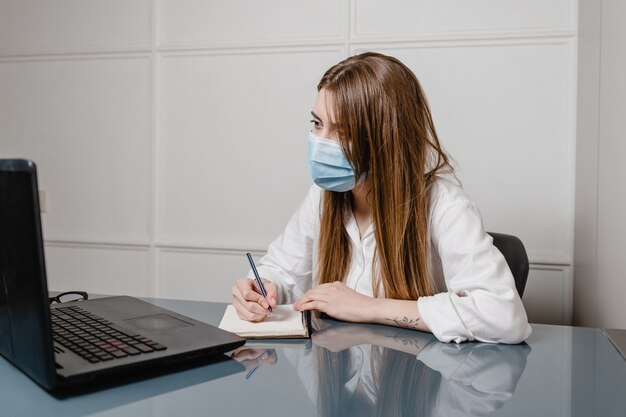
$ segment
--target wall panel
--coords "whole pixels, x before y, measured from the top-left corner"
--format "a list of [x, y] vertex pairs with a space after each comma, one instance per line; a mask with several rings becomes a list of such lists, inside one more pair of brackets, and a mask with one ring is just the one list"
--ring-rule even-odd
[[[278, 235], [307, 192], [311, 182], [306, 165], [306, 147], [310, 116], [316, 92], [315, 86], [324, 70], [342, 57], [339, 50], [188, 56], [165, 56], [162, 62], [159, 159], [159, 194], [158, 238], [160, 243], [191, 245], [200, 244], [211, 247], [249, 247], [264, 249], [270, 241]], [[277, 82], [280, 73], [284, 75], [281, 82]]]
[[442, 141], [457, 161], [459, 176], [470, 195], [480, 204], [488, 230], [520, 235], [534, 263], [524, 301], [532, 321], [567, 322], [570, 312], [574, 171], [576, 0], [483, 2], [404, 0], [243, 1], [161, 0], [60, 0], [53, 2], [30, 0], [0, 0], [0, 156], [28, 156], [39, 163], [41, 188], [46, 191], [47, 209], [43, 216], [53, 289], [85, 288], [89, 291], [228, 301], [233, 280], [247, 271], [243, 252], [253, 250], [260, 254], [281, 231], [311, 183], [306, 166], [306, 138], [317, 82], [326, 69], [348, 55], [363, 50], [377, 50], [397, 56], [415, 71], [427, 92]]
[[[379, 51], [398, 57], [414, 71], [426, 92], [441, 142], [456, 162], [457, 174], [466, 190], [480, 207], [488, 230], [516, 235], [524, 242], [532, 262], [571, 263], [571, 252], [573, 212], [573, 143], [572, 138], [574, 118], [571, 97], [574, 81], [570, 62], [572, 49], [567, 42], [527, 44], [490, 42], [486, 44], [465, 44], [459, 43], [394, 47], [377, 47]], [[358, 51], [367, 48], [359, 46]]]
[[150, 45], [150, 0], [135, 0], [131, 1], [119, 0], [58, 0], [52, 1], [30, 0], [5, 0], [0, 3], [0, 54], [36, 52], [63, 49], [112, 48], [127, 48]]
[[490, 36], [507, 33], [516, 34], [523, 31], [572, 30], [575, 26], [575, 3], [568, 0], [558, 0], [547, 2], [540, 0], [509, 0], [505, 4], [497, 0], [482, 0], [479, 5], [475, 2], [468, 2], [449, 0], [438, 1], [422, 0], [394, 0], [381, 2], [376, 0], [354, 0], [355, 7], [353, 12], [355, 21], [353, 36], [357, 39], [361, 37], [407, 37], [428, 35], [434, 37], [458, 36], [469, 37], [479, 34]]
[[626, 154], [626, 142], [624, 133], [626, 129], [626, 59], [626, 28], [623, 23], [623, 18], [626, 14], [626, 3], [614, 0], [604, 0], [602, 6], [601, 50], [599, 96], [598, 188], [597, 225], [597, 298], [596, 302], [597, 318], [596, 326], [615, 328], [626, 328], [626, 304], [623, 297], [626, 292], [626, 282], [624, 278], [624, 250], [626, 246], [626, 194], [624, 190], [624, 181], [626, 177], [626, 166], [623, 161]]
[[38, 165], [40, 186], [47, 194], [47, 210], [45, 216], [45, 236], [49, 239], [139, 241], [147, 243], [149, 239], [150, 187], [151, 182], [150, 139], [150, 61], [144, 57], [119, 59], [111, 58], [8, 61], [0, 62], [0, 89], [2, 96], [0, 103], [0, 156], [32, 158]]
[[160, 275], [158, 281], [158, 295], [172, 298], [224, 302], [232, 302], [230, 291], [236, 280], [246, 275], [249, 269], [249, 265], [244, 252], [234, 252], [183, 251], [172, 249], [162, 249], [159, 253], [159, 265]]
[[154, 296], [154, 281], [150, 274], [150, 258], [148, 250], [144, 248], [83, 246], [77, 245], [55, 244], [47, 244], [46, 249], [46, 259], [49, 289], [55, 291], [85, 290], [89, 293], [98, 294], [112, 294], [142, 296]]
[[197, 0], [159, 0], [159, 42], [164, 45], [198, 43], [204, 44], [243, 43], [262, 43], [282, 41], [313, 42], [341, 39], [344, 33], [346, 12], [345, 2], [330, 0], [325, 0], [312, 2], [303, 0], [259, 0], [251, 2], [244, 0], [233, 0], [221, 2]]
[[598, 186], [600, 98], [601, 35], [602, 17], [602, 2], [595, 0], [580, 0], [579, 5], [579, 27], [577, 81], [577, 118], [576, 161], [575, 242], [573, 275], [575, 280], [573, 321], [576, 325], [592, 327], [596, 325], [598, 298], [597, 249], [598, 239]]
[[562, 324], [571, 324], [572, 316], [572, 297], [573, 289], [571, 267], [568, 266], [564, 267], [532, 265], [523, 298], [523, 302], [527, 312], [530, 323]]

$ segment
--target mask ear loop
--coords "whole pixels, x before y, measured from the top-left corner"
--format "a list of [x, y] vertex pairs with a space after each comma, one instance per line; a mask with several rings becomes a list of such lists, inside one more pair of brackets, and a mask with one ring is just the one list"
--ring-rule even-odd
[[362, 184], [367, 178], [367, 173], [362, 173], [358, 180], [357, 181], [355, 186], [358, 186]]

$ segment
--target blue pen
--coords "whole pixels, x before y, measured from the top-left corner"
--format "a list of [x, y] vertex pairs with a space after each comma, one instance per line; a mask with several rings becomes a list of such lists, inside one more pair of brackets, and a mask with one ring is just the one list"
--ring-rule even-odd
[[245, 378], [246, 380], [250, 378], [259, 367], [261, 365], [258, 365], [255, 367], [250, 371], [246, 374]]
[[[253, 271], [256, 280], [260, 290], [262, 294], [269, 304], [269, 302], [266, 291], [259, 275], [254, 262], [251, 254], [247, 253], [246, 255]], [[268, 309], [271, 314], [272, 310], [271, 305]]]

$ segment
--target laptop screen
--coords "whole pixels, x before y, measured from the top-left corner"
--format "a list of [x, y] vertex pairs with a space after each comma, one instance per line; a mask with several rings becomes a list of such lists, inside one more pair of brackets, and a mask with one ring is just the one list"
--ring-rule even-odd
[[41, 385], [49, 387], [54, 384], [55, 372], [54, 357], [51, 330], [40, 215], [39, 210], [36, 168], [34, 162], [23, 160], [0, 160], [0, 353]]

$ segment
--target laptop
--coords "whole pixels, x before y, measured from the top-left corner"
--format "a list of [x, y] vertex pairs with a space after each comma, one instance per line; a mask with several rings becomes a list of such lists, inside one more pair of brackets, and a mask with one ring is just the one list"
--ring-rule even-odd
[[178, 365], [197, 363], [199, 359], [214, 357], [245, 344], [245, 339], [215, 327], [127, 295], [55, 304], [49, 304], [41, 221], [39, 207], [36, 164], [31, 161], [20, 159], [0, 159], [0, 354], [45, 389], [52, 392], [67, 393], [73, 389], [105, 382], [109, 384], [126, 381], [131, 377], [152, 374], [160, 369], [166, 371]]

